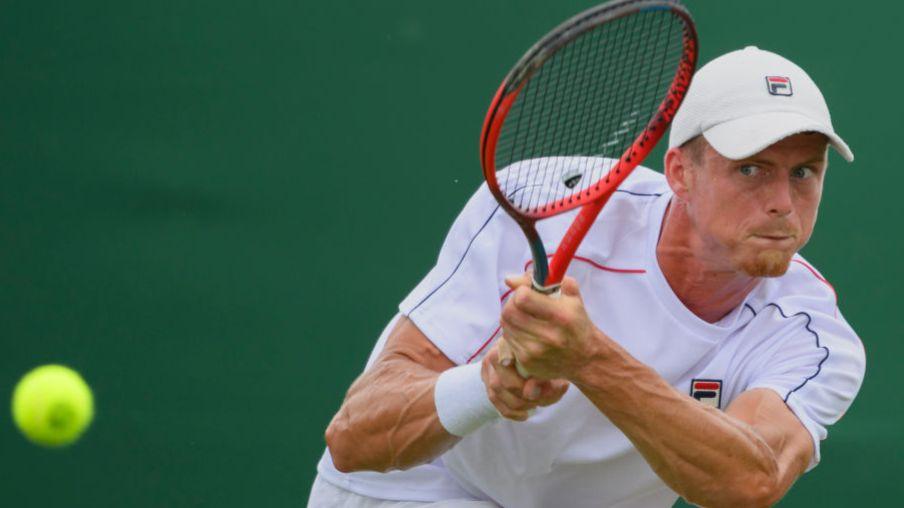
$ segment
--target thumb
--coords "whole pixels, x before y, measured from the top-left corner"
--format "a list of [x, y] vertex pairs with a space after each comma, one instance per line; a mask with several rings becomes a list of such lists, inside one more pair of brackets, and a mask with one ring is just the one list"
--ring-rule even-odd
[[580, 290], [577, 281], [573, 278], [565, 276], [561, 285], [561, 290], [564, 295], [571, 296], [581, 297]]
[[532, 283], [532, 273], [528, 271], [520, 275], [509, 275], [505, 277], [505, 283], [510, 289], [514, 289], [518, 287], [526, 285], [530, 286]]

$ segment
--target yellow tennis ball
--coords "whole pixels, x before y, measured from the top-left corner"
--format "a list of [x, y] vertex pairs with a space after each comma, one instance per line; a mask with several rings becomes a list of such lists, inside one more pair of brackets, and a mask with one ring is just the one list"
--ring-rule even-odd
[[15, 387], [12, 400], [12, 412], [15, 423], [26, 437], [34, 443], [45, 446], [54, 447], [62, 446], [73, 442], [84, 432], [92, 420], [94, 411], [92, 392], [82, 377], [72, 369], [61, 365], [45, 365], [36, 368], [26, 374]]

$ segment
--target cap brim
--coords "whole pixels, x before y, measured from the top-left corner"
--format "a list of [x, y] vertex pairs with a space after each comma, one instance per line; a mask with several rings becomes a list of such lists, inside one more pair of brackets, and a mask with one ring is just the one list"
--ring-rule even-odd
[[847, 144], [829, 127], [799, 113], [787, 112], [770, 112], [745, 117], [724, 122], [703, 131], [703, 135], [712, 147], [724, 157], [734, 160], [747, 158], [763, 150], [786, 137], [803, 132], [818, 132], [827, 136], [829, 142], [846, 161], [851, 162], [855, 158]]

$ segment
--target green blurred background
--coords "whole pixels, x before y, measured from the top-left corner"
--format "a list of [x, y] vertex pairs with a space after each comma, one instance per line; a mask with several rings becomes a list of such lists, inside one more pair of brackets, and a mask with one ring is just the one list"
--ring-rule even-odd
[[[587, 1], [378, 2], [82, 1], [0, 1], [0, 384], [8, 398], [18, 377], [37, 364], [60, 361], [79, 369], [94, 388], [99, 414], [84, 440], [66, 450], [43, 450], [25, 442], [6, 413], [0, 425], [0, 506], [303, 506], [323, 445], [322, 432], [396, 304], [429, 269], [452, 218], [481, 180], [476, 142], [486, 106], [506, 70], [534, 40], [565, 18], [593, 4]], [[702, 61], [748, 44], [778, 51], [803, 65], [823, 88], [837, 127], [858, 156], [850, 168], [833, 154], [819, 226], [804, 254], [834, 283], [844, 313], [866, 343], [869, 371], [860, 397], [823, 446], [823, 463], [794, 487], [783, 506], [897, 505], [904, 496], [901, 468], [902, 393], [895, 376], [903, 352], [898, 286], [901, 280], [898, 195], [904, 176], [888, 157], [898, 135], [902, 104], [890, 100], [900, 92], [903, 5], [888, 3], [879, 11], [848, 1], [689, 1], [700, 29]]]

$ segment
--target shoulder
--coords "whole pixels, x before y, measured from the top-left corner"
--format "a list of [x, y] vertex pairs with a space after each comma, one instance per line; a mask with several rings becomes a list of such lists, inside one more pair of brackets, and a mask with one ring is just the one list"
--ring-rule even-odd
[[638, 166], [619, 188], [612, 199], [628, 199], [632, 196], [637, 197], [658, 197], [669, 191], [668, 184], [663, 174], [643, 166]]
[[756, 362], [747, 388], [770, 388], [779, 394], [812, 436], [815, 448], [814, 465], [819, 459], [819, 442], [827, 436], [827, 427], [838, 421], [853, 402], [862, 384], [866, 367], [866, 356], [861, 339], [840, 313], [834, 288], [822, 274], [801, 256], [795, 256], [785, 275], [763, 281], [744, 305], [755, 315], [746, 326], [744, 335], [753, 350], [763, 353]]
[[671, 193], [664, 176], [660, 173], [644, 167], [638, 167], [617, 189], [601, 212], [580, 248], [583, 254], [600, 262], [614, 263], [618, 265], [635, 267], [646, 264], [650, 234], [656, 234], [649, 229], [658, 228], [662, 221], [650, 215], [664, 210], [664, 204], [670, 199]]
[[795, 255], [785, 275], [763, 281], [744, 305], [755, 315], [749, 325], [751, 334], [772, 345], [770, 349], [774, 352], [769, 361], [770, 369], [782, 369], [800, 378], [800, 382], [788, 388], [785, 399], [793, 392], [804, 393], [820, 385], [819, 381], [832, 385], [836, 395], [843, 392], [848, 402], [860, 387], [865, 370], [865, 351], [860, 337], [839, 311], [835, 288], [816, 268], [801, 256]]
[[786, 273], [779, 277], [764, 279], [751, 296], [747, 304], [755, 310], [771, 304], [778, 306], [786, 313], [798, 313], [803, 312], [834, 316], [839, 315], [837, 295], [833, 286], [811, 263], [798, 254], [793, 257]]
[[660, 173], [645, 167], [638, 167], [619, 187], [612, 196], [600, 215], [599, 221], [605, 222], [605, 228], [617, 228], [626, 225], [640, 226], [648, 223], [648, 213], [652, 205], [662, 198], [666, 199], [672, 195], [664, 176]]

